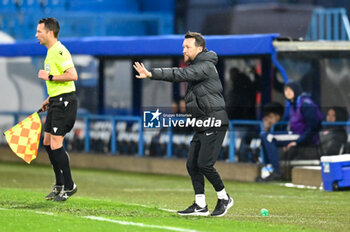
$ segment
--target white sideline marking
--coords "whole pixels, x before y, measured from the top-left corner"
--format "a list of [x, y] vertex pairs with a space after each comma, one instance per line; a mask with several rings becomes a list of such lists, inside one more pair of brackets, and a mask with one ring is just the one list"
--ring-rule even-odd
[[54, 213], [46, 212], [38, 211], [34, 211], [35, 213], [40, 214], [47, 215], [54, 216]]
[[283, 183], [280, 185], [287, 187], [292, 187], [302, 189], [318, 189], [322, 190], [322, 187], [310, 186], [303, 185], [299, 185], [291, 183]]
[[[54, 216], [54, 213], [49, 212], [37, 211], [22, 209], [21, 210], [21, 211], [32, 212], [39, 214], [47, 215], [52, 216]], [[0, 208], [0, 210], [19, 210], [17, 209], [12, 209]]]
[[132, 204], [125, 204], [127, 205], [140, 206], [145, 208], [156, 209], [168, 212], [177, 212], [177, 210], [169, 209], [162, 208], [158, 208], [146, 205], [138, 204], [130, 203]]
[[157, 208], [160, 210], [168, 212], [177, 212], [177, 210], [168, 209], [162, 208]]
[[[115, 223], [122, 225], [133, 226], [143, 227], [161, 229], [173, 231], [184, 232], [200, 232], [196, 230], [195, 230], [179, 228], [166, 226], [152, 225], [145, 224], [141, 223], [125, 221], [123, 221], [111, 219], [101, 217], [91, 216], [83, 216], [80, 218], [85, 218], [93, 220], [108, 222]], [[47, 215], [51, 216], [55, 216], [55, 214], [54, 213], [38, 211], [26, 210], [22, 210], [25, 211], [34, 212], [34, 213]], [[12, 209], [0, 208], [0, 210], [10, 210]], [[161, 210], [165, 210], [167, 209], [163, 209]]]
[[144, 227], [152, 228], [163, 229], [174, 231], [185, 232], [199, 232], [195, 230], [185, 229], [179, 228], [166, 226], [150, 225], [145, 224], [141, 223], [132, 222], [109, 219], [101, 217], [89, 216], [85, 216], [84, 218], [92, 219], [93, 220], [109, 222], [113, 223], [117, 223], [117, 224], [133, 226]]
[[123, 191], [130, 192], [191, 192], [194, 190], [192, 189], [155, 189], [139, 188], [125, 188], [127, 189], [122, 189]]

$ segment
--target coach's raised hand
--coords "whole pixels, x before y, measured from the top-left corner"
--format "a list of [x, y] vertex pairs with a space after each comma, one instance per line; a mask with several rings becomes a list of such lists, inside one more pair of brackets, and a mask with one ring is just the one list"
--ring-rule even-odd
[[143, 79], [152, 77], [152, 73], [147, 70], [143, 64], [144, 63], [135, 62], [133, 66], [135, 69], [135, 70], [140, 74], [135, 76], [138, 78]]

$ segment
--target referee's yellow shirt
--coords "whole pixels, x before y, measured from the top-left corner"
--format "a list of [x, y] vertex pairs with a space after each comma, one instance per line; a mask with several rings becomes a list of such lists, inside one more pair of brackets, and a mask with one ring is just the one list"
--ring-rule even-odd
[[[74, 67], [71, 55], [64, 45], [63, 46], [58, 40], [52, 47], [48, 49], [47, 54], [45, 61], [45, 70], [51, 75], [55, 76], [63, 74], [67, 69]], [[76, 90], [75, 86], [74, 81], [57, 82], [58, 81], [46, 81], [47, 90], [50, 97], [54, 97], [66, 93], [74, 92]]]

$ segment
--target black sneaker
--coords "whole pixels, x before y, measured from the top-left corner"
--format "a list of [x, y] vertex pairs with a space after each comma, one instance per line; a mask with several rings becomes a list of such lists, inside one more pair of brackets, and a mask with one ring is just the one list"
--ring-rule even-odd
[[63, 187], [60, 193], [54, 197], [53, 201], [65, 201], [71, 196], [77, 192], [77, 187], [74, 183], [73, 189], [71, 190], [65, 190]]
[[255, 181], [258, 182], [266, 182], [281, 181], [283, 180], [283, 178], [281, 174], [277, 174], [276, 172], [272, 172], [269, 176], [265, 178], [257, 177]]
[[211, 216], [215, 216], [219, 217], [223, 216], [227, 213], [228, 209], [232, 207], [234, 203], [234, 201], [227, 193], [228, 199], [229, 200], [219, 199], [218, 198], [217, 204], [214, 210], [211, 215]]
[[54, 197], [60, 193], [63, 188], [63, 185], [54, 185], [51, 192], [45, 197], [46, 200], [50, 200], [54, 199]]
[[209, 215], [209, 211], [207, 206], [206, 206], [203, 208], [199, 206], [194, 202], [193, 204], [186, 209], [182, 211], [180, 211], [176, 212], [180, 215], [187, 216], [185, 215], [198, 216], [207, 216]]

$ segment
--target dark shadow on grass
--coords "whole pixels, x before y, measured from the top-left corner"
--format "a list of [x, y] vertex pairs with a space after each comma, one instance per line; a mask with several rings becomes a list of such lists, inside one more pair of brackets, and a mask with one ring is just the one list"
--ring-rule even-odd
[[18, 209], [35, 210], [39, 210], [48, 209], [52, 208], [53, 205], [52, 204], [48, 204], [48, 202], [29, 203], [25, 202], [17, 202], [14, 204], [10, 204], [8, 208], [13, 209]]

